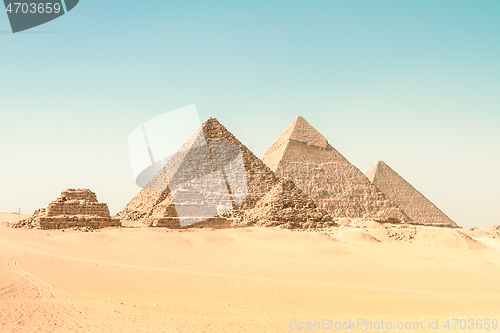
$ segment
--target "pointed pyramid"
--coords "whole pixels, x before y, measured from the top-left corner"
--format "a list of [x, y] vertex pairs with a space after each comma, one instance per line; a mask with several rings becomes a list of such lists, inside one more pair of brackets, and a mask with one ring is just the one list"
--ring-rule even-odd
[[328, 142], [326, 138], [313, 127], [302, 117], [298, 115], [292, 122], [280, 135], [268, 149], [262, 159], [272, 170], [276, 170], [283, 156], [285, 150], [290, 141], [300, 142], [310, 146], [314, 146], [322, 148], [328, 148]]
[[364, 174], [328, 143], [327, 139], [303, 118], [299, 116], [294, 120], [268, 149], [262, 159], [275, 173], [277, 177], [290, 179], [321, 208], [326, 210], [330, 215], [336, 218], [354, 218], [373, 219], [378, 221], [399, 222], [410, 222], [409, 217], [395, 204], [386, 198], [368, 179]]
[[[118, 215], [121, 219], [141, 221], [146, 225], [179, 228], [184, 226], [179, 221], [179, 209], [187, 208], [199, 218], [206, 217], [203, 222], [195, 223], [194, 227], [200, 226], [219, 227], [228, 225], [226, 218], [241, 220], [246, 218], [246, 211], [255, 207], [260, 200], [280, 182], [271, 170], [230, 132], [214, 118], [210, 118], [201, 126], [172, 158], [167, 164], [175, 166], [169, 168], [165, 165], [157, 174]], [[226, 169], [224, 176], [230, 194], [223, 203], [220, 199], [217, 206], [232, 207], [220, 213], [207, 212], [206, 207], [195, 206], [193, 202], [207, 201], [193, 197], [193, 193], [184, 193], [185, 205], [176, 204], [173, 195], [182, 195], [182, 188], [178, 188], [179, 183], [183, 183], [192, 176], [193, 171], [203, 174], [209, 175], [223, 169], [222, 164], [226, 165], [228, 161], [240, 155], [240, 164], [243, 168], [244, 175], [238, 175]], [[210, 179], [199, 186], [206, 186], [207, 182], [210, 190], [202, 192], [212, 192], [209, 198], [220, 197], [220, 192], [225, 192], [226, 188], [213, 190], [214, 179]], [[206, 160], [194, 164], [197, 170], [193, 170], [193, 160], [198, 159], [203, 155], [205, 150], [208, 152]], [[317, 216], [320, 220], [325, 218], [326, 213], [322, 212]], [[238, 189], [245, 188], [244, 195], [238, 193]], [[290, 196], [297, 196], [294, 191], [290, 190]], [[271, 219], [276, 215], [269, 214]], [[244, 184], [240, 184], [242, 176]], [[299, 196], [296, 200], [304, 200]], [[312, 210], [317, 208], [306, 206]], [[231, 161], [230, 166], [236, 167]], [[170, 183], [165, 179], [170, 179]]]
[[370, 181], [385, 194], [387, 198], [396, 203], [412, 219], [413, 223], [422, 224], [442, 224], [456, 227], [458, 225], [453, 221], [436, 206], [391, 168], [387, 164], [382, 161], [377, 161], [365, 172]]

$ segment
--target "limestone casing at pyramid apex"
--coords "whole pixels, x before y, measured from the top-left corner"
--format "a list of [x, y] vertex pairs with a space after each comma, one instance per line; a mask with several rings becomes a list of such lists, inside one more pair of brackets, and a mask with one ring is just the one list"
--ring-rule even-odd
[[366, 170], [365, 174], [371, 183], [373, 183], [378, 173], [378, 168], [383, 165], [387, 165], [382, 161], [378, 161], [374, 163]]
[[[303, 146], [303, 149], [309, 150], [307, 147], [318, 149], [317, 153], [321, 155], [337, 155], [336, 161], [338, 162], [350, 164], [347, 159], [328, 143], [328, 139], [325, 137], [301, 116], [297, 116], [285, 129], [268, 148], [261, 159], [265, 164], [269, 166], [271, 170], [276, 171], [285, 152], [290, 146], [297, 145]], [[309, 162], [314, 162], [315, 158], [314, 158]], [[364, 176], [363, 172], [359, 172]]]
[[331, 148], [326, 138], [301, 116], [297, 116], [280, 134], [272, 144], [271, 144], [262, 157], [263, 162], [267, 165], [274, 171], [277, 169], [279, 161], [290, 142], [304, 143], [308, 146], [315, 146], [324, 149]]
[[[306, 143], [312, 146], [316, 146], [322, 148], [328, 148], [328, 140], [306, 120], [301, 116], [297, 116], [292, 122], [289, 126], [291, 129], [288, 140], [293, 140]], [[283, 131], [286, 132], [287, 130]]]

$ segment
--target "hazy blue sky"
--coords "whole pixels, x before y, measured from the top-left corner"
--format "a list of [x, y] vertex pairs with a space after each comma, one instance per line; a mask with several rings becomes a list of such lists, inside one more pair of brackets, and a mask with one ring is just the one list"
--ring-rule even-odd
[[332, 145], [364, 172], [375, 160], [384, 160], [460, 225], [468, 227], [500, 224], [500, 180], [498, 176], [500, 161], [500, 1], [174, 1], [114, 1], [82, 0], [75, 9], [58, 19], [23, 33], [11, 34], [6, 12], [0, 14], [0, 211], [16, 211], [20, 206], [25, 214], [46, 205], [67, 188], [91, 188], [116, 214], [140, 190], [134, 183], [128, 155], [127, 137], [134, 128], [157, 115], [195, 103], [202, 121], [211, 116], [216, 117], [257, 155], [261, 156], [278, 135], [297, 115], [301, 115], [327, 137]]

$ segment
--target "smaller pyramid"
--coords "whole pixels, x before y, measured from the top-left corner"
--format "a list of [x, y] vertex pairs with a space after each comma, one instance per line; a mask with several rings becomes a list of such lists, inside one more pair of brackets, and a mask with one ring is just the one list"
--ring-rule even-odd
[[110, 217], [110, 213], [107, 204], [98, 202], [97, 198], [95, 193], [87, 189], [69, 189], [61, 193], [61, 197], [50, 203], [46, 209], [42, 208], [34, 212], [31, 218], [19, 222], [12, 227], [22, 227], [48, 229], [60, 229], [76, 227], [84, 227], [96, 229], [106, 227], [121, 226], [120, 219]]
[[412, 223], [419, 224], [441, 224], [455, 227], [458, 225], [453, 221], [436, 206], [391, 168], [387, 164], [382, 161], [377, 161], [366, 171], [366, 175], [371, 182], [386, 195], [388, 199], [394, 202], [412, 219]]

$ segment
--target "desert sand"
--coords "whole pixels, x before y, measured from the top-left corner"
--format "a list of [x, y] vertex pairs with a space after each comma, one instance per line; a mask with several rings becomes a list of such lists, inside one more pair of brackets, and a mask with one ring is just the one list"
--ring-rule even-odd
[[[64, 230], [16, 229], [0, 226], [0, 332], [286, 332], [307, 331], [292, 328], [300, 323], [331, 321], [333, 325], [361, 319], [376, 322], [423, 322], [422, 332], [450, 332], [442, 326], [448, 318], [500, 319], [500, 234], [494, 229], [471, 230], [427, 227], [385, 228], [380, 223], [353, 221], [349, 226], [329, 228], [321, 232], [296, 231], [268, 228], [252, 228], [171, 230], [163, 228], [107, 228], [92, 232]], [[410, 330], [352, 328], [353, 332], [401, 332]], [[429, 321], [439, 320], [439, 329], [431, 331], [427, 328]], [[318, 332], [347, 331], [317, 328]], [[459, 330], [472, 333], [479, 330]]]
[[0, 213], [0, 223], [12, 221], [18, 221], [31, 217], [31, 215], [27, 214], [9, 213]]

